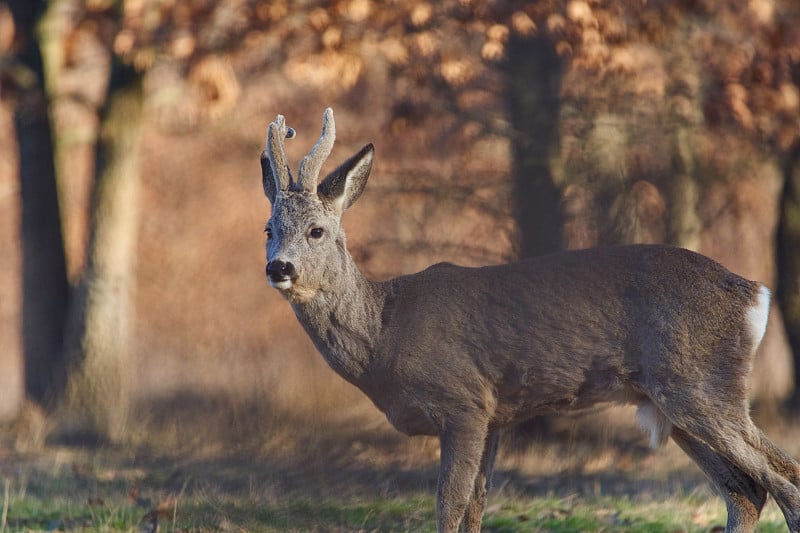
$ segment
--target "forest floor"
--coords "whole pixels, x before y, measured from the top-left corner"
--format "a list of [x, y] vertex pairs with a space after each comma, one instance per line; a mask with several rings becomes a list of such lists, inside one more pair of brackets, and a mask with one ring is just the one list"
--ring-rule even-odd
[[[167, 450], [150, 445], [48, 445], [26, 452], [7, 448], [0, 453], [0, 480], [3, 484], [2, 531], [143, 531], [255, 531], [340, 532], [375, 531], [435, 531], [435, 491], [439, 448], [433, 439], [403, 437], [384, 425], [330, 438], [305, 430], [295, 434], [271, 435], [260, 449], [231, 444], [198, 450]], [[548, 439], [534, 439], [522, 448], [505, 439], [484, 521], [485, 532], [540, 531], [631, 531], [698, 532], [722, 531], [726, 509], [697, 468], [672, 442], [660, 450], [649, 450], [630, 424], [609, 431], [606, 416], [593, 421], [570, 419], [555, 424]], [[795, 456], [800, 455], [800, 428], [795, 422], [758, 420], [767, 434]], [[780, 511], [771, 499], [762, 515], [759, 532], [787, 531]], [[610, 418], [625, 418], [630, 411], [621, 411]]]

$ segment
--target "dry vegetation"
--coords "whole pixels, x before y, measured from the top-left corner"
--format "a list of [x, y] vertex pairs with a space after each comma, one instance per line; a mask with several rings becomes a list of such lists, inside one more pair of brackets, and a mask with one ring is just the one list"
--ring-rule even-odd
[[[156, 517], [163, 531], [434, 531], [432, 490], [436, 483], [436, 446], [432, 440], [405, 438], [383, 426], [334, 427], [329, 425], [273, 427], [260, 443], [239, 425], [247, 420], [238, 420], [219, 430], [241, 431], [244, 440], [231, 447], [209, 449], [194, 441], [189, 449], [142, 446], [118, 448], [50, 447], [45, 453], [0, 455], [0, 476], [8, 488], [9, 511], [7, 524], [11, 530], [54, 529], [101, 531], [132, 530]], [[655, 453], [647, 449], [629, 422], [610, 430], [607, 424], [598, 428], [596, 420], [566, 421], [556, 429], [557, 440], [528, 444], [526, 451], [502, 452], [484, 524], [486, 531], [664, 531], [709, 532], [724, 522], [724, 507], [691, 461], [673, 444]], [[759, 421], [776, 441], [795, 454], [800, 453], [797, 429]], [[760, 531], [786, 532], [782, 516], [772, 501], [764, 510]], [[183, 420], [177, 430], [209, 432], [202, 420]], [[613, 416], [630, 419], [630, 412], [616, 412]]]

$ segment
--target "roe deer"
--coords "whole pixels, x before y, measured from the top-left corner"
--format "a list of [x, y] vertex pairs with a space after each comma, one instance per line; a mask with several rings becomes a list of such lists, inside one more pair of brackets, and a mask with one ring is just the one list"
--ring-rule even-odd
[[329, 365], [368, 396], [398, 430], [409, 435], [432, 435], [440, 438], [441, 460], [437, 492], [437, 524], [439, 533], [479, 532], [501, 429], [540, 414], [582, 409], [604, 401], [638, 404], [637, 419], [655, 447], [671, 437], [708, 476], [728, 505], [727, 532], [753, 532], [768, 494], [777, 501], [792, 532], [800, 532], [800, 464], [772, 443], [750, 420], [747, 393], [752, 360], [766, 328], [770, 296], [765, 286], [739, 277], [703, 255], [664, 245], [634, 245], [558, 253], [505, 265], [470, 268], [441, 263], [418, 273], [376, 283], [363, 277], [348, 252], [340, 217], [362, 195], [375, 152], [370, 143], [318, 183], [318, 173], [331, 151], [336, 133], [332, 109], [325, 110], [321, 136], [301, 163], [296, 182], [288, 167], [283, 142], [294, 134], [280, 114], [269, 126], [265, 149], [261, 156], [263, 188], [273, 208], [265, 230], [268, 282], [288, 300], [301, 324]]

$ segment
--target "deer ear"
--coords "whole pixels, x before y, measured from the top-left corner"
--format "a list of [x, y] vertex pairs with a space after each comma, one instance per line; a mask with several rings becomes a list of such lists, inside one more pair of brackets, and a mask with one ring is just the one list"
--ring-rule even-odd
[[277, 190], [276, 189], [276, 184], [270, 161], [269, 162], [267, 149], [261, 152], [260, 160], [262, 172], [262, 185], [266, 196], [269, 200], [271, 204], [274, 204]]
[[370, 143], [365, 146], [357, 153], [343, 163], [326, 177], [318, 184], [317, 191], [321, 199], [333, 204], [341, 213], [351, 206], [360, 196], [364, 189], [370, 172], [374, 154], [374, 146]]

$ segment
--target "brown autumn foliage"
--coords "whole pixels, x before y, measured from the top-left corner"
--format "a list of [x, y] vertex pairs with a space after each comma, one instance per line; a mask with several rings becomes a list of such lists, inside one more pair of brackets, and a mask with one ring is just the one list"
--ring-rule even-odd
[[[163, 407], [180, 408], [219, 395], [226, 411], [239, 414], [257, 398], [269, 413], [285, 413], [317, 421], [375, 415], [355, 391], [338, 382], [313, 351], [288, 308], [264, 283], [261, 227], [268, 211], [258, 183], [257, 160], [267, 122], [280, 112], [301, 135], [286, 147], [296, 163], [317, 134], [322, 108], [334, 105], [340, 137], [332, 158], [340, 161], [368, 141], [376, 142], [378, 158], [366, 195], [345, 219], [352, 252], [368, 275], [383, 277], [414, 271], [438, 260], [480, 264], [510, 260], [520, 255], [520, 228], [514, 205], [517, 187], [511, 157], [515, 143], [525, 143], [509, 115], [508, 96], [512, 83], [528, 83], [535, 92], [537, 80], [514, 80], [525, 54], [509, 55], [509, 48], [547, 44], [563, 64], [553, 114], [558, 122], [547, 164], [560, 201], [561, 228], [533, 228], [534, 232], [561, 232], [565, 248], [626, 242], [670, 242], [700, 250], [739, 272], [775, 287], [777, 272], [775, 244], [785, 169], [800, 143], [800, 9], [793, 0], [641, 2], [587, 0], [520, 2], [340, 0], [298, 3], [266, 0], [143, 1], [64, 0], [55, 17], [61, 49], [53, 98], [55, 129], [62, 134], [60, 169], [69, 184], [60, 190], [70, 277], [75, 282], [83, 270], [89, 220], [93, 144], [111, 53], [145, 73], [146, 103], [142, 156], [143, 201], [137, 259], [133, 388], [147, 418], [158, 420]], [[764, 398], [784, 398], [793, 387], [789, 352], [777, 306], [757, 374], [757, 389]], [[2, 182], [15, 191], [13, 168], [0, 167]], [[20, 350], [11, 343], [3, 363], [13, 369]], [[4, 269], [3, 288], [15, 286], [18, 269]], [[13, 234], [2, 234], [4, 249], [18, 250]], [[13, 195], [4, 195], [6, 217], [14, 213]], [[4, 316], [15, 317], [16, 307], [3, 303]], [[0, 44], [8, 55], [14, 43]]]

